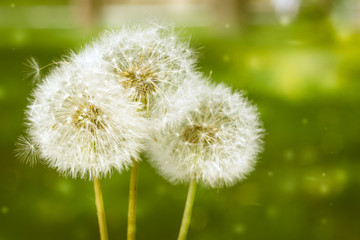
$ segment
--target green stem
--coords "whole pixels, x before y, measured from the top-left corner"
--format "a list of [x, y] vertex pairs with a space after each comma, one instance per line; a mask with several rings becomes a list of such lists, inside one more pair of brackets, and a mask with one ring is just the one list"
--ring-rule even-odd
[[100, 182], [98, 178], [94, 178], [94, 187], [96, 203], [97, 210], [98, 220], [100, 235], [101, 240], [108, 240], [108, 234], [107, 230], [105, 214], [103, 200]]
[[139, 163], [136, 161], [134, 161], [133, 166], [131, 171], [130, 182], [129, 198], [128, 215], [127, 239], [128, 240], [135, 240], [136, 226], [136, 199], [137, 193], [138, 173]]
[[183, 216], [179, 234], [178, 239], [179, 240], [185, 240], [187, 235], [187, 234], [191, 219], [192, 210], [195, 196], [197, 183], [195, 179], [192, 179], [189, 188], [186, 202]]

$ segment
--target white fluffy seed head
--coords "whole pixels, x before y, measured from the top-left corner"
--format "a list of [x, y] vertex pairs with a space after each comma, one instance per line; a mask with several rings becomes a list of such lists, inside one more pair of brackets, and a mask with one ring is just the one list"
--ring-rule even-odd
[[[234, 93], [228, 88], [223, 85], [211, 86], [202, 81], [195, 82], [191, 87], [192, 91], [182, 97], [191, 98], [193, 103], [186, 106], [181, 110], [184, 114], [178, 117], [176, 113], [167, 112], [168, 119], [164, 122], [160, 131], [153, 133], [153, 138], [148, 143], [150, 162], [166, 179], [173, 183], [183, 182], [188, 183], [192, 179], [211, 187], [217, 187], [230, 186], [243, 179], [253, 170], [258, 153], [262, 150], [262, 135], [263, 131], [256, 108], [239, 92]], [[174, 106], [182, 102], [178, 99], [178, 103], [174, 102], [173, 110], [179, 112], [180, 106]]]
[[143, 110], [147, 112], [154, 110], [160, 105], [166, 103], [168, 96], [173, 94], [182, 83], [186, 80], [192, 78], [198, 74], [193, 68], [196, 62], [194, 52], [190, 50], [188, 42], [179, 41], [172, 28], [166, 26], [154, 25], [148, 27], [124, 27], [118, 31], [106, 32], [94, 46], [107, 62], [111, 65], [112, 73], [117, 79], [118, 83], [129, 93], [132, 101], [143, 103]]
[[132, 164], [133, 159], [138, 159], [146, 129], [146, 121], [140, 117], [138, 111], [141, 105], [128, 101], [128, 97], [121, 87], [108, 75], [104, 73], [107, 64], [98, 59], [94, 62], [92, 50], [85, 50], [81, 53], [73, 56], [52, 71], [34, 91], [32, 100], [26, 111], [29, 138], [35, 143], [41, 156], [46, 164], [66, 176], [85, 178], [91, 179], [95, 177], [99, 178], [107, 175], [114, 169], [120, 171]]

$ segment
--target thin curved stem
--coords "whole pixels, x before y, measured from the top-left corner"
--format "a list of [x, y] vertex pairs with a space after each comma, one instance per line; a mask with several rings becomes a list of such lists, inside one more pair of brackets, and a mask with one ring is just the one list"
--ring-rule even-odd
[[188, 230], [190, 224], [192, 211], [194, 201], [196, 192], [196, 189], [197, 183], [195, 179], [192, 179], [189, 188], [186, 202], [183, 216], [179, 234], [178, 239], [179, 240], [185, 240], [187, 236]]
[[100, 235], [101, 240], [108, 240], [108, 235], [106, 221], [104, 207], [102, 194], [100, 182], [98, 178], [94, 178], [94, 187], [96, 203], [97, 210], [98, 220]]
[[127, 240], [135, 240], [136, 228], [136, 201], [137, 193], [138, 173], [139, 164], [138, 162], [134, 160], [133, 166], [131, 172], [130, 181], [129, 192], [129, 196], [128, 217], [127, 236]]

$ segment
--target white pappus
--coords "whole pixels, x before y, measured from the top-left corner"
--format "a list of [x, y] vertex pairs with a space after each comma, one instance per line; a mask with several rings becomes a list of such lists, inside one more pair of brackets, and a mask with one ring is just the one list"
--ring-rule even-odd
[[139, 114], [140, 104], [128, 101], [128, 96], [109, 74], [104, 74], [108, 65], [99, 59], [93, 60], [94, 52], [90, 49], [86, 49], [79, 54], [74, 54], [54, 69], [50, 73], [33, 91], [32, 99], [26, 110], [26, 121], [29, 140], [37, 147], [37, 151], [45, 164], [55, 169], [62, 174], [67, 176], [91, 179], [105, 176], [115, 169], [119, 171], [132, 165], [133, 159], [138, 160], [139, 153], [142, 149], [142, 142], [146, 135], [146, 128], [147, 122]]
[[243, 179], [253, 170], [257, 156], [262, 148], [262, 136], [263, 130], [256, 107], [250, 103], [240, 92], [233, 93], [230, 88], [226, 87], [222, 84], [214, 86], [203, 81], [197, 81], [191, 86], [187, 86], [191, 91], [184, 92], [183, 98], [190, 98], [194, 100], [192, 104], [181, 105], [181, 96], [176, 96], [178, 100], [174, 104], [173, 110], [178, 111], [183, 107], [181, 116], [168, 112], [169, 117], [159, 132], [154, 132], [153, 138], [148, 141], [149, 160], [162, 176], [173, 183], [183, 182], [188, 183], [193, 179], [207, 186], [214, 187], [230, 186]]
[[116, 77], [118, 82], [130, 95], [130, 100], [142, 103], [144, 111], [151, 115], [151, 112], [168, 101], [168, 96], [172, 95], [185, 80], [193, 78], [199, 74], [195, 69], [196, 58], [195, 54], [189, 47], [189, 43], [185, 41], [179, 41], [172, 28], [155, 24], [148, 27], [132, 26], [124, 27], [117, 31], [110, 31], [104, 34], [93, 46], [98, 49], [104, 60], [108, 62], [111, 66], [110, 74]]

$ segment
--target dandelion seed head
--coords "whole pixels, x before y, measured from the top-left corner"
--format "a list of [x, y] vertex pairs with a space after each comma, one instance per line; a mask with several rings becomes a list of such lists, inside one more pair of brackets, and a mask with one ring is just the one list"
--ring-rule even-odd
[[[181, 105], [181, 100], [175, 102], [173, 107], [169, 108], [167, 121], [163, 121], [159, 132], [154, 131], [154, 137], [157, 141], [149, 139], [148, 144], [150, 161], [160, 174], [172, 183], [189, 182], [195, 178], [198, 182], [211, 187], [217, 187], [230, 186], [243, 179], [253, 170], [257, 156], [262, 148], [262, 135], [263, 131], [256, 108], [239, 92], [232, 93], [231, 89], [223, 85], [213, 86], [203, 81], [196, 81], [188, 86], [192, 91], [188, 95], [193, 103]], [[179, 108], [183, 114], [178, 117]]]
[[119, 83], [126, 91], [130, 93], [130, 100], [143, 103], [143, 110], [156, 109], [159, 105], [167, 101], [167, 96], [173, 94], [181, 83], [186, 79], [198, 74], [195, 70], [196, 61], [194, 56], [194, 52], [190, 50], [188, 43], [180, 41], [177, 39], [172, 28], [155, 24], [149, 27], [124, 27], [120, 30], [105, 33], [98, 42], [94, 44], [95, 48], [99, 48], [103, 57], [111, 66], [113, 70], [112, 74], [117, 77]]
[[94, 57], [93, 49], [89, 50], [86, 49], [78, 54], [73, 54], [68, 60], [68, 64], [61, 65], [56, 68], [35, 88], [31, 102], [26, 111], [28, 131], [29, 135], [38, 148], [41, 157], [48, 166], [54, 168], [63, 175], [89, 179], [106, 176], [114, 170], [120, 171], [132, 165], [133, 159], [139, 160], [139, 153], [142, 148], [142, 142], [146, 134], [147, 121], [139, 115], [140, 103], [127, 101], [129, 97], [120, 85], [116, 84], [112, 76], [107, 74], [106, 64], [99, 59]]

